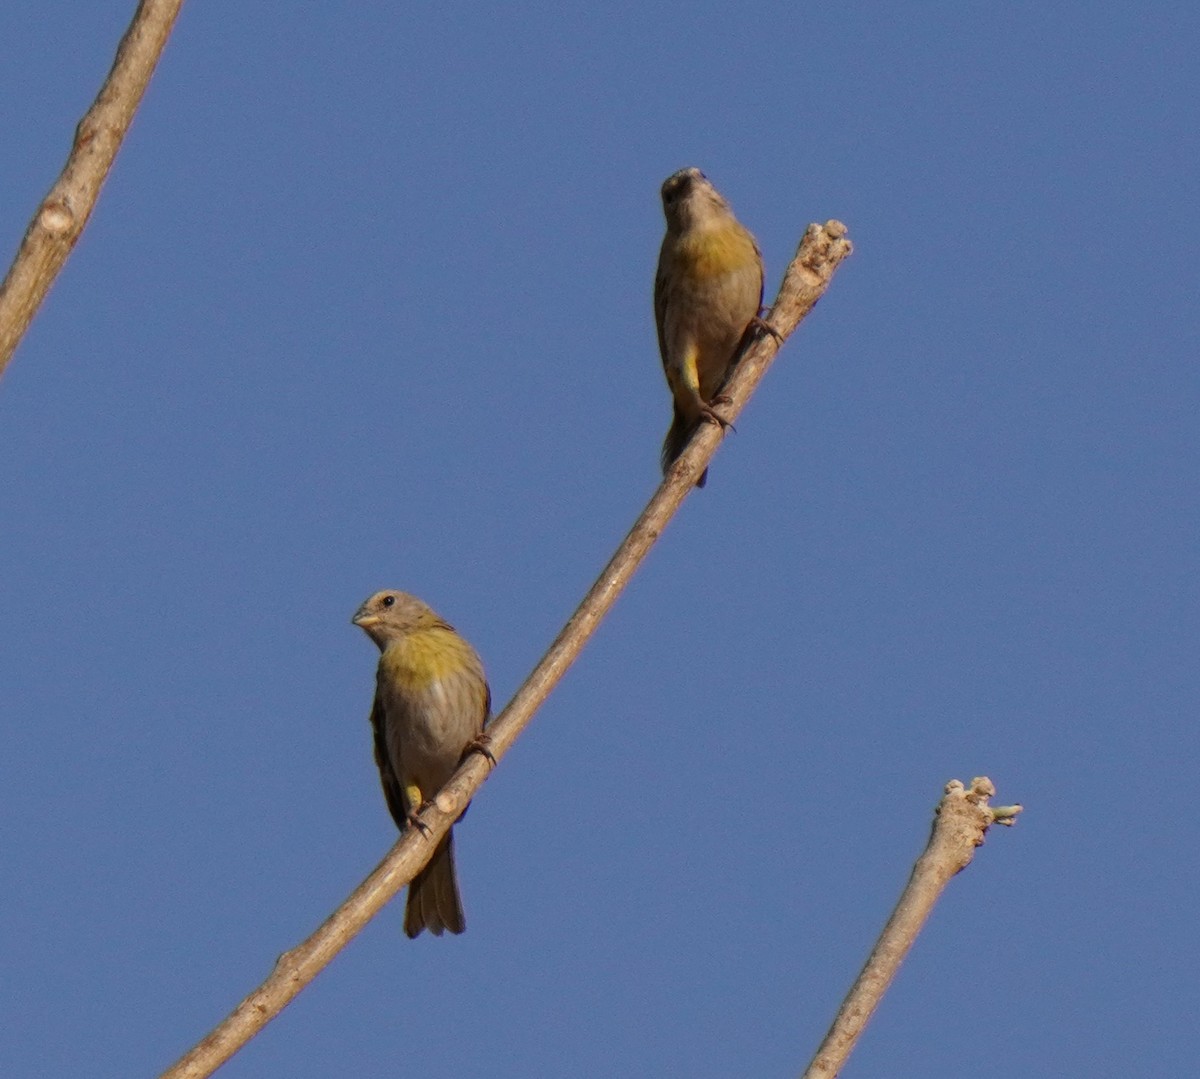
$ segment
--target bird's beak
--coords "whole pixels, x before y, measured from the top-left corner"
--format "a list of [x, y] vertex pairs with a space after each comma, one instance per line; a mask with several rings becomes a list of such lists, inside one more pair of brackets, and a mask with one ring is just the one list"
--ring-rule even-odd
[[381, 620], [380, 616], [361, 609], [352, 617], [352, 624], [356, 625], [365, 629], [371, 626], [378, 624]]

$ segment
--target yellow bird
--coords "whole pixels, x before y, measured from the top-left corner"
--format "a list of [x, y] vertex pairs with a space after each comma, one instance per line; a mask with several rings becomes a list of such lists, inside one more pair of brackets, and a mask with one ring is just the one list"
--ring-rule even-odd
[[[687, 167], [666, 179], [661, 190], [666, 226], [655, 279], [654, 304], [660, 354], [674, 403], [674, 416], [662, 449], [661, 461], [664, 474], [677, 459], [701, 420], [728, 425], [715, 406], [727, 403], [720, 390], [753, 325], [757, 325], [763, 292], [763, 262], [754, 236], [735, 218], [732, 209], [699, 169]], [[696, 485], [704, 487], [707, 469]]]
[[[366, 600], [352, 618], [381, 649], [371, 721], [375, 755], [388, 808], [401, 831], [410, 824], [421, 827], [416, 813], [444, 786], [470, 749], [485, 751], [482, 732], [490, 711], [490, 693], [482, 662], [470, 644], [421, 600], [397, 590], [382, 590]], [[447, 834], [425, 868], [410, 883], [404, 917], [404, 931], [411, 939], [427, 928], [433, 935], [464, 932], [465, 920], [455, 875], [452, 831]]]

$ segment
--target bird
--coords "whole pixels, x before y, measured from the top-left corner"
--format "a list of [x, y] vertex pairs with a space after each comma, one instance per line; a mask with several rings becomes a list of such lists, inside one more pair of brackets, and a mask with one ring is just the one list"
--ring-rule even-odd
[[[374, 754], [389, 812], [402, 832], [409, 824], [424, 829], [417, 815], [447, 782], [467, 753], [476, 748], [491, 758], [483, 731], [491, 709], [490, 691], [481, 659], [469, 643], [423, 601], [398, 590], [382, 590], [369, 597], [351, 618], [380, 648], [374, 700], [370, 718], [374, 739]], [[404, 932], [413, 939], [427, 928], [434, 936], [465, 931], [465, 919], [456, 879], [452, 830], [446, 834], [426, 866], [410, 883], [405, 907]]]
[[[682, 452], [700, 421], [729, 425], [716, 408], [729, 401], [719, 393], [734, 362], [759, 319], [763, 293], [763, 259], [754, 237], [737, 219], [729, 205], [698, 167], [679, 170], [663, 181], [661, 193], [666, 226], [655, 277], [654, 306], [660, 355], [673, 400], [673, 419], [662, 448], [661, 463], [664, 476]], [[707, 469], [697, 480], [697, 487], [705, 486]]]

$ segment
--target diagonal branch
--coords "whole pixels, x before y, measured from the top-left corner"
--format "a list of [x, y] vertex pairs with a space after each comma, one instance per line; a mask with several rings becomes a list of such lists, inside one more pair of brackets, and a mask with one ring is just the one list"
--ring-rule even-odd
[[16, 348], [85, 227], [182, 6], [183, 0], [142, 0], [117, 50], [114, 64], [95, 101], [77, 127], [73, 146], [63, 171], [33, 216], [14, 260], [0, 288], [0, 376], [4, 371]]
[[906, 887], [864, 967], [802, 1079], [834, 1079], [846, 1061], [949, 880], [968, 865], [991, 824], [1013, 825], [1022, 806], [990, 807], [987, 800], [996, 793], [994, 785], [985, 777], [974, 778], [969, 790], [958, 780], [950, 781], [937, 808], [929, 843], [916, 863]]
[[[378, 867], [308, 940], [281, 956], [270, 976], [203, 1040], [162, 1075], [161, 1079], [203, 1079], [227, 1060], [273, 1018], [325, 967], [335, 954], [425, 865], [438, 843], [488, 776], [489, 765], [481, 754], [474, 754], [462, 765], [422, 816], [427, 832], [409, 827]], [[570, 620], [504, 710], [488, 727], [491, 751], [498, 761], [528, 724], [608, 612], [713, 455], [722, 435], [718, 426], [705, 424], [699, 429]], [[787, 272], [768, 321], [779, 338], [764, 334], [745, 352], [724, 391], [732, 397], [729, 414], [736, 417], [772, 362], [780, 346], [823, 294], [840, 262], [852, 252], [843, 224], [832, 220], [825, 225], [810, 225]]]

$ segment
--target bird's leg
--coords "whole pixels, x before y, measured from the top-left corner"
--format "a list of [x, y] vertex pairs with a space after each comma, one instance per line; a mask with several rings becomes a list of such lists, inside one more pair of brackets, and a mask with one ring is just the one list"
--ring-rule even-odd
[[677, 369], [668, 368], [667, 374], [669, 383], [681, 415], [695, 417], [701, 421], [716, 424], [724, 431], [732, 426], [728, 418], [718, 412], [718, 407], [728, 407], [732, 402], [730, 397], [722, 393], [715, 395], [711, 401], [705, 401], [701, 393], [698, 366], [698, 355], [695, 345], [690, 345], [685, 353], [683, 361]]
[[406, 815], [408, 823], [427, 837], [431, 831], [430, 827], [420, 818], [420, 814], [432, 804], [423, 798], [420, 788], [415, 784], [406, 784], [404, 792], [408, 805], [417, 807], [413, 809], [409, 809]]

